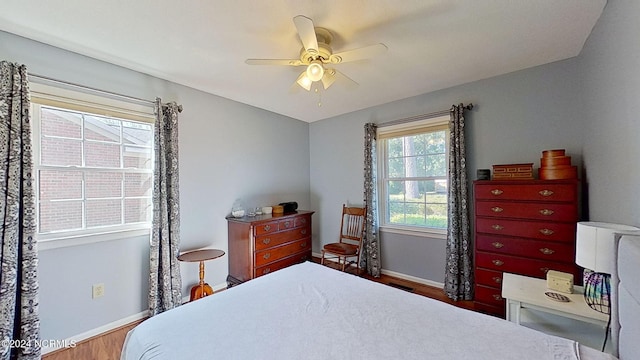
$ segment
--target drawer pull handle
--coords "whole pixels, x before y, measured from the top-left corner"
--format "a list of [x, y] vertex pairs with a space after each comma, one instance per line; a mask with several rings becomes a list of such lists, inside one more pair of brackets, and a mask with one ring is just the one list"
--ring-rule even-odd
[[545, 275], [550, 269], [546, 267], [542, 267], [541, 266], [540, 271], [542, 271]]
[[543, 209], [539, 211], [540, 214], [544, 216], [549, 216], [554, 214], [554, 211], [549, 209]]
[[301, 234], [304, 235], [308, 234], [307, 233], [307, 230], [305, 229], [303, 230], [301, 230]]
[[555, 253], [555, 251], [551, 249], [547, 248], [543, 248], [539, 249], [540, 252], [545, 255], [550, 255], [554, 253]]
[[306, 242], [302, 242], [301, 244], [300, 242], [300, 247], [306, 247], [307, 243]]
[[547, 197], [553, 195], [554, 193], [553, 191], [545, 189], [545, 190], [538, 191], [540, 192], [538, 193], [542, 196]]
[[553, 230], [544, 228], [545, 229], [540, 229], [539, 232], [544, 235], [548, 236], [554, 234], [554, 231]]
[[265, 238], [261, 241], [264, 242], [262, 243], [266, 245], [270, 243], [271, 239], [270, 241], [270, 238]]
[[291, 226], [289, 221], [287, 221], [284, 223], [285, 227], [285, 228], [289, 228]]
[[270, 225], [266, 225], [262, 228], [266, 231], [268, 231], [272, 228], [271, 227]]
[[504, 227], [500, 225], [496, 224], [495, 224], [491, 226], [494, 230], [500, 230], [504, 229]]
[[503, 191], [498, 189], [493, 189], [495, 190], [491, 190], [491, 194], [494, 194], [492, 195], [497, 196], [503, 194]]
[[503, 211], [504, 211], [504, 209], [500, 207], [494, 207], [490, 209], [495, 213], [499, 213]]
[[500, 284], [502, 280], [501, 278], [496, 276], [497, 277], [494, 277], [492, 278], [495, 283]]
[[498, 249], [499, 249], [505, 246], [503, 245], [505, 244], [498, 242], [493, 242], [492, 245], [494, 247]]
[[263, 275], [267, 274], [271, 271], [270, 268], [266, 268], [264, 269], [263, 269], [262, 273]]
[[503, 300], [502, 299], [502, 297], [500, 295], [494, 294], [493, 293], [493, 298], [497, 301]]
[[492, 263], [497, 266], [501, 266], [505, 263], [503, 261], [499, 260], [495, 259], [497, 260], [492, 260]]
[[300, 223], [302, 224], [306, 224], [306, 219], [302, 218], [304, 219], [300, 219]]
[[263, 259], [264, 259], [266, 260], [270, 258], [270, 253], [266, 253], [263, 255]]

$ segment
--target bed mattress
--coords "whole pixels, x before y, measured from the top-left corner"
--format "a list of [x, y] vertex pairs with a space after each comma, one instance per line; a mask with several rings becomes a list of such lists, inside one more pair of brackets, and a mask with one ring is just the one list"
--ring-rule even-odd
[[179, 307], [148, 319], [129, 332], [122, 351], [122, 360], [161, 359], [414, 359], [449, 359], [590, 360], [615, 359], [611, 356], [582, 346], [573, 341], [551, 336], [496, 318], [456, 307], [451, 305], [334, 270], [314, 263], [306, 263], [295, 265]]

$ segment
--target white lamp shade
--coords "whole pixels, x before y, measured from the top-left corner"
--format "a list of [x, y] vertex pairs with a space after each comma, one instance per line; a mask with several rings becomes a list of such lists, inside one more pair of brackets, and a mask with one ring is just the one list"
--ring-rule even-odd
[[576, 264], [599, 273], [614, 274], [616, 263], [615, 259], [616, 255], [616, 247], [615, 234], [626, 231], [639, 230], [638, 228], [632, 226], [597, 222], [579, 222], [577, 225], [576, 242]]

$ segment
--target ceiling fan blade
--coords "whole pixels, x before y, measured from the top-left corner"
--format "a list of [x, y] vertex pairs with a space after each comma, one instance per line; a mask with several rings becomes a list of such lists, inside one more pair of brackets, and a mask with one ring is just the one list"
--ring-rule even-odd
[[338, 78], [342, 79], [341, 82], [346, 83], [347, 87], [353, 89], [360, 85], [355, 81], [343, 73], [335, 69], [331, 69], [335, 72], [335, 76], [338, 80]]
[[274, 65], [295, 66], [300, 66], [305, 65], [298, 59], [248, 59], [244, 62], [249, 65]]
[[311, 19], [306, 17], [302, 15], [298, 15], [293, 18], [294, 23], [296, 27], [301, 41], [306, 51], [315, 56], [318, 54], [318, 44], [313, 22]]
[[329, 57], [329, 62], [335, 64], [372, 58], [385, 52], [388, 50], [387, 46], [381, 43], [372, 45], [360, 48], [333, 54]]
[[322, 83], [325, 90], [327, 89], [335, 82], [336, 78], [336, 72], [338, 72], [334, 69], [326, 69], [326, 70], [321, 80]]

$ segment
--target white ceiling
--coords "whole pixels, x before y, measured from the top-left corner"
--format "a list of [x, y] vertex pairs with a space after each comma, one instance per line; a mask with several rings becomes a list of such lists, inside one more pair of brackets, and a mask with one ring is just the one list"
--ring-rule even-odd
[[[457, 85], [572, 57], [578, 55], [605, 5], [607, 0], [263, 0], [118, 0], [104, 1], [82, 0], [0, 0], [0, 29], [260, 108], [309, 122]], [[326, 91], [307, 92], [293, 83], [303, 68], [284, 66], [249, 66], [243, 61], [248, 58], [298, 58], [301, 45], [292, 18], [300, 13], [314, 20], [314, 25], [329, 29], [334, 34], [333, 51], [337, 52], [383, 42], [389, 51], [373, 59], [335, 65], [337, 69], [359, 83], [357, 87], [338, 81]]]

